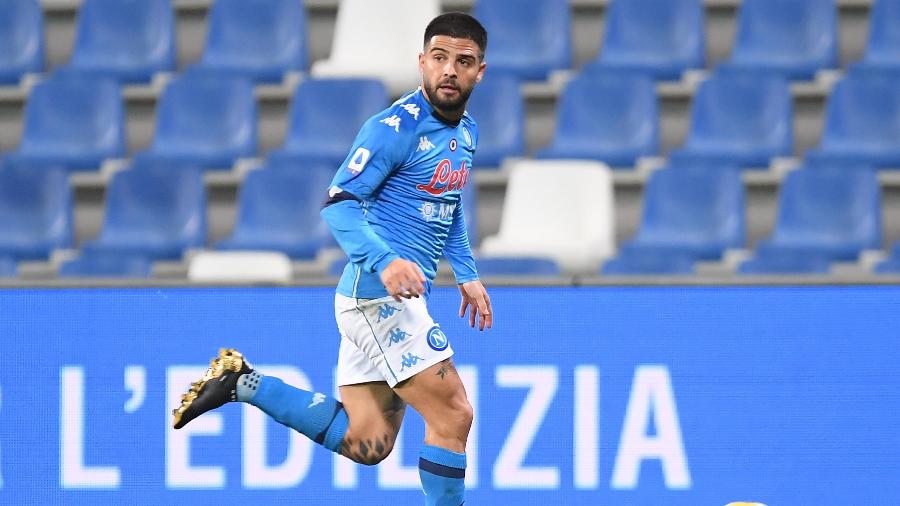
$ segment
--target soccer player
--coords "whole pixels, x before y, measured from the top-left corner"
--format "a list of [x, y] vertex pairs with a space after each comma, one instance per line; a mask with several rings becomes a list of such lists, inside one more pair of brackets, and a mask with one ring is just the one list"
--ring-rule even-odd
[[321, 393], [302, 391], [254, 370], [237, 350], [221, 350], [204, 377], [194, 383], [173, 415], [176, 430], [203, 413], [231, 401], [248, 402], [330, 450], [363, 464], [374, 465], [391, 452], [408, 403], [422, 415], [426, 423], [425, 443], [420, 453], [419, 468], [427, 505], [456, 506], [464, 503], [465, 447], [473, 415], [463, 385], [452, 361], [448, 338], [427, 312], [426, 301], [441, 253], [450, 261], [462, 297], [459, 315], [481, 331], [492, 326], [492, 308], [487, 292], [478, 278], [465, 227], [461, 191], [467, 182], [478, 137], [477, 125], [465, 111], [468, 97], [483, 75], [487, 34], [478, 21], [466, 14], [448, 12], [431, 21], [425, 31], [423, 52], [418, 56], [422, 85], [364, 123], [347, 157], [334, 178], [321, 214], [349, 259], [337, 288], [334, 311], [341, 336], [337, 377], [342, 403]]

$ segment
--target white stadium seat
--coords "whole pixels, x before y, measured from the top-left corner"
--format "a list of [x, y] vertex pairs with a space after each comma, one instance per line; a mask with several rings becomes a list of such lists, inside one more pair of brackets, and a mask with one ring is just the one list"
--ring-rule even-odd
[[536, 256], [553, 258], [568, 273], [595, 273], [599, 262], [613, 254], [615, 248], [613, 192], [612, 172], [605, 164], [593, 161], [573, 160], [522, 160], [512, 167], [502, 212], [499, 234], [485, 239], [480, 252], [485, 256]]
[[383, 0], [376, 2], [369, 0], [341, 0], [338, 9], [331, 54], [328, 59], [315, 62], [310, 70], [314, 77], [374, 77], [382, 80], [392, 95], [397, 96], [414, 89], [420, 84], [420, 75], [417, 65], [417, 55], [422, 51], [424, 30], [428, 23], [441, 12], [439, 0]]

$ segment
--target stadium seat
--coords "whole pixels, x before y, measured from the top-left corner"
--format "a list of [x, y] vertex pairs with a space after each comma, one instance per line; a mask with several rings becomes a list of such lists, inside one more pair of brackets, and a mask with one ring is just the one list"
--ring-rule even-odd
[[692, 103], [690, 128], [684, 146], [670, 153], [672, 160], [702, 161], [734, 165], [746, 168], [767, 168], [772, 157], [789, 156], [793, 153], [793, 103], [788, 82], [780, 76], [737, 71], [720, 71], [700, 84]]
[[38, 73], [43, 70], [45, 54], [43, 12], [39, 0], [0, 0], [0, 10], [3, 14], [0, 18], [0, 84], [17, 84], [25, 73]]
[[806, 154], [810, 160], [829, 160], [835, 162], [861, 163], [881, 168], [900, 168], [900, 75], [878, 75], [871, 73], [857, 73], [852, 71], [834, 86], [826, 105], [825, 122], [819, 146]]
[[862, 249], [880, 249], [882, 236], [880, 187], [875, 172], [871, 170], [845, 170], [839, 167], [810, 165], [787, 173], [780, 189], [778, 211], [775, 228], [771, 238], [760, 243], [756, 249], [764, 256], [772, 252], [785, 252], [802, 256], [821, 256], [831, 260], [856, 260]]
[[790, 79], [812, 79], [819, 69], [835, 69], [838, 63], [837, 24], [837, 8], [833, 0], [744, 0], [740, 5], [737, 17], [737, 33], [731, 58], [722, 65], [779, 73]]
[[190, 256], [188, 270], [188, 279], [193, 282], [224, 283], [274, 283], [281, 284], [290, 282], [292, 275], [292, 267], [290, 259], [283, 253], [272, 251], [202, 251]]
[[134, 278], [146, 278], [152, 275], [152, 261], [142, 256], [95, 251], [96, 252], [83, 252], [77, 257], [64, 261], [59, 267], [58, 276], [66, 278], [85, 277], [111, 277]]
[[10, 257], [14, 259], [37, 260], [47, 259], [54, 249], [69, 248], [73, 243], [73, 213], [72, 192], [69, 184], [67, 171], [61, 169], [37, 168], [24, 163], [5, 163], [0, 170], [0, 256]]
[[324, 221], [319, 218], [319, 212], [327, 194], [327, 190], [336, 170], [329, 166], [307, 167], [303, 170], [285, 170], [276, 166], [266, 166], [248, 173], [240, 189], [238, 199], [238, 214], [233, 234], [218, 244], [217, 250], [261, 250], [278, 251], [297, 259], [310, 259], [315, 257], [320, 250], [334, 244], [331, 233]]
[[484, 240], [480, 249], [482, 257], [501, 256], [534, 256], [553, 258], [566, 273], [595, 273], [599, 262], [613, 253], [615, 219], [614, 214], [611, 170], [599, 162], [582, 160], [554, 161], [522, 160], [512, 165], [503, 205], [499, 233]]
[[504, 75], [494, 75], [488, 72], [482, 82], [477, 85], [468, 102], [467, 111], [477, 121], [479, 133], [478, 143], [473, 162], [473, 169], [498, 168], [504, 159], [510, 157], [521, 157], [525, 155], [525, 101], [521, 91], [519, 82], [515, 77]]
[[173, 10], [170, 0], [84, 0], [78, 12], [74, 52], [69, 63], [68, 70], [109, 76], [125, 82], [149, 82], [156, 72], [170, 72], [175, 70], [175, 27]]
[[609, 276], [630, 275], [689, 275], [694, 273], [694, 259], [691, 255], [655, 250], [637, 250], [626, 253], [622, 253], [604, 263], [601, 269], [600, 274]]
[[388, 104], [388, 94], [382, 82], [374, 79], [311, 79], [301, 82], [294, 92], [289, 111], [289, 126], [283, 148], [269, 153], [269, 158], [287, 157], [307, 163], [314, 162], [324, 162], [332, 164], [335, 169], [344, 161], [360, 128], [369, 117], [384, 109]]
[[702, 0], [614, 0], [607, 6], [606, 27], [601, 51], [596, 61], [586, 67], [585, 72], [595, 68], [647, 72], [656, 79], [679, 80], [683, 71], [691, 69], [702, 69], [705, 64], [705, 15]]
[[190, 162], [207, 169], [229, 169], [237, 158], [256, 156], [257, 148], [257, 107], [252, 83], [244, 78], [224, 76], [199, 72], [188, 72], [168, 85], [159, 100], [155, 134], [150, 148], [146, 153], [158, 158], [179, 162]]
[[861, 60], [854, 65], [854, 70], [865, 70], [884, 71], [900, 73], [900, 0], [875, 0], [871, 8], [869, 16], [869, 34], [865, 51]]
[[120, 86], [113, 80], [84, 76], [69, 75], [53, 77], [34, 86], [25, 107], [22, 136], [18, 150], [10, 154], [10, 158], [37, 164], [61, 165], [73, 170], [99, 169], [104, 159], [124, 157], [126, 151], [124, 109]]
[[571, 19], [568, 0], [480, 0], [474, 5], [473, 14], [483, 25], [490, 36], [485, 58], [489, 63], [491, 73], [510, 74], [524, 80], [545, 81], [551, 71], [571, 68]]
[[737, 269], [737, 273], [743, 275], [769, 275], [792, 274], [830, 274], [830, 260], [828, 256], [804, 252], [782, 251], [759, 252], [753, 257], [742, 262]]
[[0, 256], [0, 278], [4, 278], [15, 277], [17, 274], [17, 263], [13, 257], [9, 256]]
[[540, 257], [481, 257], [476, 259], [476, 266], [480, 276], [559, 276], [561, 273], [558, 265], [553, 259]]
[[392, 96], [398, 96], [417, 87], [422, 82], [417, 63], [417, 56], [422, 50], [422, 36], [424, 28], [435, 17], [441, 13], [440, 0], [383, 0], [376, 2], [369, 0], [343, 0], [339, 4], [331, 53], [328, 59], [315, 62], [311, 68], [311, 74], [316, 77], [370, 77], [382, 79]]
[[142, 256], [152, 259], [179, 259], [186, 249], [203, 247], [206, 241], [207, 224], [206, 213], [206, 192], [201, 171], [188, 169], [178, 170], [146, 168], [142, 170], [124, 170], [116, 173], [108, 186], [104, 222], [98, 238], [83, 245], [81, 249], [89, 253], [101, 252]]
[[894, 244], [894, 245], [890, 255], [885, 259], [874, 267], [874, 273], [879, 274], [900, 274], [900, 240]]
[[551, 144], [537, 153], [537, 158], [550, 159], [590, 159], [604, 162], [613, 167], [632, 167], [640, 156], [656, 156], [659, 151], [659, 114], [655, 83], [649, 77], [630, 73], [617, 73], [612, 71], [579, 76], [568, 83], [563, 91], [557, 113], [557, 127]]
[[306, 16], [302, 2], [295, 0], [214, 0], [209, 12], [206, 44], [199, 66], [205, 69], [235, 74], [257, 81], [272, 82], [281, 81], [287, 71], [301, 72], [307, 68], [307, 39]]
[[622, 245], [620, 254], [624, 256], [647, 251], [659, 252], [664, 256], [685, 256], [696, 259], [709, 260], [718, 259], [726, 249], [743, 247], [745, 243], [745, 204], [744, 187], [737, 167], [723, 167], [713, 170], [703, 167], [675, 165], [652, 173], [644, 189], [642, 218], [636, 235]]

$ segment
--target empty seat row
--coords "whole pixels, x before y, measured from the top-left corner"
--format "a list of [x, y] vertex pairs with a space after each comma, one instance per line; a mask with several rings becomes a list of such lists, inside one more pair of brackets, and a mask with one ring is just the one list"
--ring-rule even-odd
[[[257, 106], [251, 82], [238, 77], [222, 77], [198, 70], [185, 73], [165, 88], [158, 105], [155, 133], [150, 148], [137, 154], [136, 158], [152, 158], [176, 165], [191, 165], [206, 169], [229, 169], [237, 159], [257, 156]], [[104, 160], [126, 157], [124, 109], [119, 84], [108, 79], [63, 73], [34, 86], [25, 109], [22, 139], [17, 150], [5, 156], [10, 159], [74, 170], [98, 169]], [[360, 124], [387, 104], [388, 96], [383, 84], [377, 80], [348, 79], [344, 80], [307, 80], [298, 85], [293, 97], [286, 143], [273, 156], [330, 162], [337, 166], [345, 157]]]
[[[685, 143], [670, 154], [670, 158], [700, 163], [735, 165], [744, 168], [767, 168], [773, 158], [792, 156], [794, 149], [793, 135], [794, 113], [788, 82], [781, 76], [723, 68], [701, 83], [692, 101], [689, 129]], [[615, 167], [633, 167], [639, 157], [660, 155], [658, 99], [652, 81], [639, 74], [595, 70], [585, 72], [568, 83], [562, 94], [557, 112], [557, 127], [550, 146], [537, 152], [537, 158], [577, 158], [598, 160]], [[852, 165], [859, 163], [884, 168], [900, 168], [900, 74], [865, 71], [851, 71], [833, 87], [826, 104], [824, 132], [817, 147], [808, 153], [809, 157]]]
[[[723, 68], [701, 83], [692, 102], [688, 135], [684, 145], [670, 154], [671, 158], [689, 160], [695, 163], [734, 164], [744, 168], [767, 168], [772, 159], [793, 154], [793, 104], [787, 81], [782, 77]], [[659, 105], [653, 82], [644, 75], [619, 71], [595, 70], [582, 73], [565, 86], [557, 110], [557, 127], [550, 145], [536, 152], [538, 159], [569, 158], [598, 160], [617, 168], [633, 167], [640, 157], [659, 155]], [[193, 69], [168, 84], [158, 102], [155, 134], [149, 149], [137, 155], [196, 165], [206, 169], [228, 169], [237, 159], [257, 156], [257, 106], [252, 83], [240, 77], [225, 77]], [[77, 170], [97, 169], [105, 159], [125, 157], [124, 108], [118, 83], [107, 79], [65, 73], [35, 85], [26, 105], [20, 148], [7, 157]], [[850, 165], [861, 163], [882, 168], [900, 168], [900, 74], [852, 70], [835, 85], [827, 100], [821, 143], [806, 156]], [[341, 163], [361, 123], [388, 103], [388, 92], [381, 82], [368, 79], [308, 79], [297, 85], [290, 107], [285, 144], [268, 156]], [[525, 103], [515, 79], [499, 75], [486, 77], [473, 94], [469, 109], [484, 133], [473, 166], [478, 169], [500, 166], [504, 159], [525, 156]]]
[[[81, 72], [115, 78], [125, 82], [148, 82], [156, 72], [173, 72], [176, 66], [175, 23], [171, 0], [83, 0], [78, 12], [74, 49], [69, 63], [60, 70]], [[301, 2], [294, 0], [216, 0], [210, 7], [205, 51], [197, 65], [203, 68], [235, 74], [261, 81], [280, 81], [285, 72], [305, 70], [308, 66], [305, 13]], [[41, 72], [44, 68], [44, 32], [42, 11], [38, 0], [0, 0], [0, 10], [5, 13], [0, 20], [0, 82], [15, 83], [25, 73]]]
[[[258, 81], [279, 81], [285, 72], [304, 71], [309, 67], [306, 17], [300, 0], [216, 0], [211, 4], [205, 50], [198, 66], [249, 77]], [[439, 0], [392, 0], [390, 5], [362, 0], [344, 0], [340, 3], [330, 58], [312, 64], [313, 75], [334, 77], [365, 76], [382, 78], [395, 96], [418, 82], [413, 58], [420, 48], [420, 28], [441, 11]], [[171, 0], [84, 0], [78, 14], [75, 48], [68, 68], [114, 76], [128, 82], [149, 81], [155, 72], [175, 70], [175, 31]], [[608, 6], [604, 39], [598, 56], [588, 67], [639, 70], [660, 79], [677, 79], [683, 71], [705, 67], [705, 17], [702, 0], [612, 0]], [[788, 78], [810, 79], [817, 70], [837, 67], [837, 8], [833, 0], [744, 0], [738, 9], [736, 38], [731, 58], [723, 65], [776, 72]], [[487, 55], [493, 71], [511, 74], [522, 80], [545, 80], [551, 71], [571, 68], [572, 22], [568, 0], [479, 0], [472, 11], [492, 35]], [[40, 72], [44, 66], [43, 26], [39, 0], [1, 0], [0, 7], [7, 14], [0, 22], [0, 79], [15, 83], [24, 72]], [[870, 36], [861, 66], [900, 69], [897, 32], [900, 21], [900, 0], [876, 0], [872, 9]], [[385, 63], [384, 52], [399, 56]], [[366, 42], [373, 39], [383, 42], [376, 46]], [[408, 54], [408, 61], [398, 55]]]
[[[605, 182], [609, 172], [601, 165], [588, 162], [548, 162], [528, 161], [517, 165], [512, 172], [498, 235], [485, 239], [480, 252], [489, 257], [551, 258], [567, 272], [583, 273], [602, 263], [603, 274], [694, 274], [696, 261], [722, 261], [725, 251], [746, 248], [745, 195], [739, 172], [735, 166], [715, 168], [676, 161], [652, 173], [645, 188], [643, 213], [637, 234], [618, 248], [617, 256], [608, 260], [615, 248], [611, 238], [610, 184]], [[861, 252], [882, 248], [881, 200], [879, 186], [874, 170], [863, 167], [852, 170], [812, 162], [787, 174], [779, 194], [778, 214], [772, 236], [756, 246], [753, 257], [740, 265], [737, 272], [827, 272], [832, 262], [856, 262]], [[538, 212], [533, 204], [536, 199], [546, 203]]]

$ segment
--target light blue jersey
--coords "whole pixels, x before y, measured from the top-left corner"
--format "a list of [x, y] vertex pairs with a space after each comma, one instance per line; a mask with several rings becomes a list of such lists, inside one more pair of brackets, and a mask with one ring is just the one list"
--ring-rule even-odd
[[442, 254], [448, 259], [459, 284], [478, 279], [465, 225], [460, 191], [468, 182], [479, 131], [474, 121], [467, 113], [456, 125], [437, 117], [420, 89], [401, 98], [390, 107], [369, 119], [361, 129], [347, 157], [334, 178], [329, 193], [330, 199], [321, 214], [350, 260], [337, 287], [337, 292], [347, 297], [378, 298], [388, 295], [380, 279], [380, 272], [397, 257], [416, 262], [426, 277], [426, 295], [435, 276], [439, 259]]

